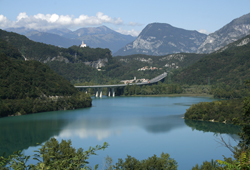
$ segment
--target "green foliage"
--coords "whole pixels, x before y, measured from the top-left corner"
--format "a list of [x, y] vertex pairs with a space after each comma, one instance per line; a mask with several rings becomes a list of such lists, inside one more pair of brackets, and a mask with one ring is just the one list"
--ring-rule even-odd
[[219, 166], [217, 162], [212, 159], [210, 162], [206, 161], [204, 161], [202, 165], [199, 166], [197, 163], [196, 166], [191, 169], [194, 170], [214, 170], [219, 169]]
[[237, 118], [241, 121], [245, 119], [242, 117], [243, 101], [242, 99], [233, 99], [231, 100], [227, 100], [208, 102], [203, 102], [191, 105], [191, 107], [187, 109], [186, 114], [185, 112], [184, 117], [185, 119], [202, 120], [206, 121], [211, 120], [222, 122], [226, 120], [227, 123], [233, 123], [234, 119]]
[[118, 161], [113, 167], [114, 169], [119, 170], [152, 170], [150, 169], [159, 170], [177, 170], [178, 164], [177, 166], [177, 162], [174, 159], [170, 158], [170, 155], [166, 153], [162, 153], [160, 158], [155, 155], [152, 156], [147, 159], [140, 161], [135, 158], [128, 155], [127, 158], [126, 157], [124, 162], [122, 159], [118, 159]]
[[234, 86], [223, 83], [219, 83], [221, 84], [213, 85], [211, 90], [211, 94], [213, 94], [215, 98], [233, 99], [238, 98], [243, 98], [250, 95], [250, 90], [248, 86], [244, 84], [245, 85], [234, 85]]
[[[250, 79], [250, 74], [249, 70], [250, 66], [250, 57], [249, 59], [250, 51], [250, 43], [246, 44], [247, 45], [239, 46], [235, 45], [242, 41], [242, 39], [234, 43], [233, 47], [229, 47], [222, 52], [216, 52], [209, 54], [198, 61], [192, 65], [184, 69], [180, 73], [173, 75], [172, 80], [176, 83], [187, 84], [192, 85], [197, 84], [202, 85], [208, 84], [208, 79], [212, 85], [219, 83], [224, 83], [227, 85], [239, 85], [246, 80]], [[249, 38], [250, 36], [244, 37]]]
[[127, 96], [134, 95], [149, 95], [166, 94], [178, 94], [182, 93], [182, 89], [181, 86], [173, 84], [166, 84], [159, 82], [156, 84], [149, 86], [150, 85], [146, 86], [145, 85], [141, 87], [140, 86], [132, 85], [127, 85], [124, 89], [123, 95]]
[[0, 39], [0, 54], [4, 54], [13, 59], [15, 59], [24, 60], [24, 59], [18, 50], [10, 44], [5, 41], [6, 40]]
[[241, 128], [240, 126], [236, 126], [232, 124], [227, 124], [215, 122], [204, 121], [200, 121], [185, 119], [185, 124], [193, 129], [203, 132], [211, 132], [217, 135], [217, 134], [221, 134], [223, 133], [227, 134], [236, 135], [240, 132], [241, 132]]
[[219, 160], [216, 161], [221, 165], [223, 165], [223, 169], [232, 170], [249, 170], [250, 168], [250, 152], [245, 152], [243, 151], [238, 159], [231, 162]]
[[[72, 145], [70, 140], [66, 141], [62, 140], [60, 144], [55, 138], [52, 138], [43, 145], [41, 147], [38, 151], [34, 151], [38, 154], [35, 154], [35, 158], [33, 158], [39, 162], [35, 165], [31, 164], [30, 165], [26, 165], [27, 162], [30, 158], [30, 156], [24, 156], [20, 151], [14, 153], [7, 158], [3, 157], [4, 156], [0, 157], [0, 167], [4, 168], [5, 165], [8, 164], [7, 165], [15, 170], [24, 169], [59, 169], [59, 170], [63, 169], [67, 169], [71, 170], [76, 169], [92, 169], [86, 165], [90, 163], [87, 161], [91, 155], [96, 155], [96, 151], [101, 150], [105, 150], [108, 146], [109, 145], [105, 142], [102, 146], [98, 145], [95, 147], [89, 147], [89, 149], [85, 151], [81, 148], [77, 150], [70, 145]], [[98, 165], [97, 166], [96, 164], [95, 169], [97, 169]]]
[[[156, 67], [161, 68], [171, 69], [170, 67], [172, 67], [172, 63], [175, 63], [175, 65], [172, 69], [177, 67], [176, 66], [180, 67], [178, 68], [183, 68], [188, 66], [194, 63], [200, 59], [205, 56], [205, 54], [201, 54], [185, 53], [182, 53], [178, 54], [172, 54], [161, 56], [155, 56], [142, 54], [138, 54], [123, 56], [116, 56], [115, 58], [119, 61], [124, 65], [129, 65], [138, 69], [145, 66], [152, 66]], [[169, 68], [163, 67], [167, 64], [171, 65], [168, 67]]]
[[4, 54], [0, 54], [0, 117], [11, 115], [22, 115], [32, 113], [47, 111], [70, 109], [85, 107], [91, 106], [91, 98], [85, 94], [81, 93], [71, 85], [69, 81], [58, 75], [52, 70], [47, 66], [37, 61], [30, 61], [12, 60]]
[[84, 62], [91, 61], [95, 61], [99, 59], [105, 59], [105, 58], [109, 59], [113, 56], [111, 56], [111, 51], [109, 49], [93, 48], [86, 47], [84, 48], [80, 48], [77, 46], [72, 46], [64, 51], [72, 56], [76, 56], [76, 61], [78, 60]]
[[182, 87], [184, 95], [185, 94], [212, 94], [211, 91], [212, 87], [211, 89], [211, 86], [207, 85], [192, 85], [190, 86], [185, 84], [185, 85], [180, 86]]

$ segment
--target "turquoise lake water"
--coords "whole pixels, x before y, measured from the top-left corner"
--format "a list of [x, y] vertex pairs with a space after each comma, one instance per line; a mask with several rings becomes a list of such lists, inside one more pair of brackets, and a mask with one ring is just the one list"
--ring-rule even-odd
[[190, 170], [196, 163], [200, 164], [204, 161], [214, 159], [223, 159], [223, 155], [229, 157], [232, 153], [218, 142], [220, 133], [226, 141], [236, 144], [232, 139], [239, 140], [236, 132], [239, 132], [239, 127], [227, 124], [185, 120], [182, 118], [186, 110], [194, 103], [212, 101], [216, 99], [201, 97], [121, 97], [109, 98], [104, 96], [102, 99], [93, 99], [92, 108], [87, 108], [68, 111], [62, 111], [48, 112], [15, 117], [0, 118], [0, 153], [5, 152], [8, 154], [18, 150], [23, 150], [26, 155], [34, 155], [33, 151], [38, 149], [37, 143], [44, 143], [52, 137], [54, 137], [61, 141], [61, 139], [70, 139], [75, 148], [81, 147], [87, 150], [89, 146], [101, 145], [106, 141], [110, 146], [104, 151], [98, 151], [98, 156], [91, 156], [90, 161], [91, 166], [99, 163], [99, 169], [103, 169], [105, 158], [108, 154], [112, 159], [115, 164], [119, 158], [125, 158], [129, 155], [140, 160], [145, 159], [154, 155], [160, 156], [162, 152], [167, 153], [178, 162], [178, 170]]

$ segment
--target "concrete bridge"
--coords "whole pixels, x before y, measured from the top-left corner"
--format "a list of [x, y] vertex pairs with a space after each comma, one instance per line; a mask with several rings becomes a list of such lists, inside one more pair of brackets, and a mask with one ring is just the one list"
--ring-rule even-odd
[[149, 85], [154, 84], [164, 79], [167, 75], [167, 74], [165, 71], [164, 73], [152, 79], [147, 82], [139, 83], [120, 84], [108, 85], [99, 85], [83, 86], [75, 86], [75, 88], [81, 88], [85, 89], [85, 90], [87, 94], [87, 89], [90, 88], [94, 88], [95, 90], [95, 97], [102, 97], [102, 88], [107, 88], [107, 96], [110, 97], [110, 96], [115, 97], [115, 88], [118, 87], [124, 87], [128, 85], [139, 85], [137, 86]]

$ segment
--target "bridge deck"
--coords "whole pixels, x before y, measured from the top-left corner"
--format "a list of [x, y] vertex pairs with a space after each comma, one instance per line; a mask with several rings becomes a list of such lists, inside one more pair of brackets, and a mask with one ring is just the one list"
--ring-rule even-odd
[[106, 85], [99, 85], [83, 86], [75, 86], [75, 88], [106, 88], [110, 87], [108, 88], [117, 87], [124, 87], [128, 85], [146, 85], [153, 84], [160, 81], [166, 77], [167, 75], [167, 74], [165, 71], [164, 73], [152, 79], [147, 82], [142, 83], [138, 83], [122, 84]]

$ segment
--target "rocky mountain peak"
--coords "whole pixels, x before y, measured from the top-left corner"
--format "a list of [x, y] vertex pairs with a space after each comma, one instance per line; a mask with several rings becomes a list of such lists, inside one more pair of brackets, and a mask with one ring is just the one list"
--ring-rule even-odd
[[118, 55], [124, 56], [125, 55], [137, 54], [158, 55], [164, 55], [174, 53], [186, 52], [189, 53], [196, 52], [199, 46], [203, 43], [207, 36], [207, 35], [200, 33], [196, 31], [192, 31], [174, 27], [169, 24], [163, 23], [151, 23], [146, 26], [139, 35], [136, 40], [128, 44], [113, 55], [119, 56]]
[[250, 34], [250, 13], [249, 13], [233, 20], [228, 24], [223, 27], [217, 31], [211, 34], [209, 34], [207, 38], [198, 49], [197, 52], [200, 53], [210, 53], [219, 49], [227, 45], [228, 44], [233, 42], [241, 38], [246, 36], [246, 35]]

